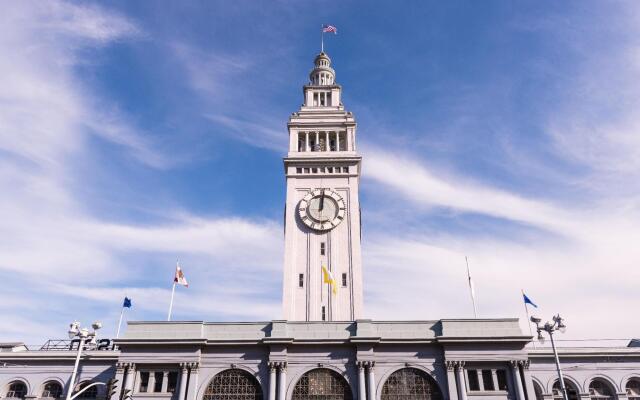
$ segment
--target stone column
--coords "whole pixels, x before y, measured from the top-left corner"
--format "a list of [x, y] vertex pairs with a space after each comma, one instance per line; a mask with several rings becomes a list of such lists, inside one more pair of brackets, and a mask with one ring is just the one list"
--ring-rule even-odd
[[181, 374], [179, 383], [178, 396], [178, 400], [185, 400], [185, 396], [187, 391], [188, 369], [187, 363], [182, 363], [180, 364]]
[[309, 152], [310, 151], [309, 140], [309, 132], [305, 132], [305, 152]]
[[148, 393], [152, 393], [155, 392], [155, 371], [149, 371], [149, 378], [148, 382], [147, 391]]
[[169, 373], [168, 371], [164, 371], [163, 374], [163, 378], [162, 382], [161, 391], [163, 393], [167, 393], [168, 383], [168, 377]]
[[517, 400], [525, 400], [524, 392], [522, 383], [519, 371], [519, 361], [515, 360], [510, 361], [512, 369], [512, 374], [516, 391]]
[[286, 374], [286, 368], [287, 366], [286, 362], [279, 363], [278, 387], [278, 400], [285, 400], [286, 396], [286, 383], [287, 379]]
[[199, 369], [199, 365], [196, 361], [192, 363], [189, 363], [190, 371], [189, 378], [189, 382], [187, 390], [187, 395], [185, 396], [189, 399], [196, 400], [197, 398], [198, 381]]
[[[125, 380], [125, 372], [126, 364], [122, 363], [117, 363], [116, 366], [116, 371], [115, 378], [119, 383], [116, 385], [118, 386], [116, 392], [109, 398], [105, 400], [119, 400], [122, 390], [123, 386], [125, 383], [124, 378]], [[108, 397], [108, 392], [107, 395]]]
[[458, 400], [457, 390], [456, 386], [455, 369], [455, 361], [446, 361], [445, 364], [447, 371], [448, 395], [449, 400]]
[[375, 363], [374, 361], [370, 361], [368, 362], [367, 363], [367, 368], [368, 390], [368, 400], [376, 400], [376, 391], [375, 382], [374, 369]]
[[366, 400], [366, 392], [365, 371], [365, 367], [364, 362], [360, 361], [357, 362], [358, 372], [358, 400]]
[[275, 363], [271, 362], [268, 364], [270, 373], [269, 378], [269, 395], [268, 400], [276, 400], [275, 395], [276, 397], [276, 379], [277, 367]]
[[126, 365], [127, 369], [125, 386], [124, 387], [125, 391], [129, 391], [128, 393], [130, 396], [133, 395], [134, 386], [134, 382], [136, 375], [136, 371], [135, 364], [131, 363], [127, 364]]
[[329, 131], [325, 131], [325, 152], [329, 152], [330, 148], [329, 143], [330, 145], [330, 136]]
[[466, 381], [464, 375], [464, 361], [457, 361], [455, 366], [456, 368], [456, 373], [458, 380], [458, 400], [467, 400], [467, 394]]
[[320, 142], [319, 131], [316, 131], [315, 134], [315, 145], [316, 151], [320, 151]]
[[530, 360], [526, 360], [521, 362], [523, 370], [524, 379], [525, 379], [524, 385], [526, 389], [526, 393], [525, 394], [528, 400], [536, 400], [535, 391], [532, 378], [529, 370]]

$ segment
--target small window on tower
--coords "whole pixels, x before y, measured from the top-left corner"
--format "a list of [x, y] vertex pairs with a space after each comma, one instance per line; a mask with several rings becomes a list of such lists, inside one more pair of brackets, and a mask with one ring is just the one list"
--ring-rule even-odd
[[320, 167], [320, 173], [325, 173], [325, 167]]
[[342, 167], [342, 169], [343, 173], [347, 173], [349, 172], [348, 167]]
[[304, 173], [307, 173], [307, 175], [310, 171], [310, 169], [308, 168], [304, 168]]
[[313, 96], [313, 104], [314, 106], [318, 106], [318, 93], [314, 93]]
[[325, 306], [322, 306], [321, 311], [321, 315], [322, 313], [321, 317], [322, 321], [325, 321], [326, 319], [326, 315]]
[[320, 255], [325, 255], [326, 252], [325, 247], [325, 242], [321, 242], [320, 245]]
[[347, 287], [347, 275], [346, 273], [342, 273], [342, 287]]
[[296, 172], [297, 174], [301, 174], [302, 172], [302, 168], [298, 168], [300, 167], [296, 168]]
[[317, 173], [317, 168], [315, 167], [313, 168], [312, 169], [312, 173]]
[[333, 167], [327, 167], [327, 172], [329, 173], [333, 173]]
[[327, 105], [330, 106], [331, 106], [331, 93], [329, 93], [331, 92], [327, 93]]
[[299, 274], [299, 286], [300, 288], [304, 287], [304, 274]]

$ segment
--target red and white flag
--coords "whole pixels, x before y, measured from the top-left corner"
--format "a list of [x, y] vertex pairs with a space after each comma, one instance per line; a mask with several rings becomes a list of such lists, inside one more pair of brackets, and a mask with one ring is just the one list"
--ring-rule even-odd
[[325, 24], [324, 26], [323, 24], [323, 29], [322, 31], [323, 33], [332, 32], [335, 34], [337, 34], [337, 28], [334, 26]]
[[187, 287], [188, 287], [188, 283], [186, 279], [182, 270], [179, 265], [176, 265], [176, 270], [174, 279], [174, 283], [180, 285]]

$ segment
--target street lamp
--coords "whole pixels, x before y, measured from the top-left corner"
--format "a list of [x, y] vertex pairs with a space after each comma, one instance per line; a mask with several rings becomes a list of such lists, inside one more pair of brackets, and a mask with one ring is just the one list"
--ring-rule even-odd
[[545, 339], [541, 332], [543, 331], [547, 332], [550, 338], [554, 355], [557, 372], [560, 385], [564, 400], [568, 400], [568, 396], [563, 377], [560, 365], [558, 354], [556, 349], [553, 335], [555, 331], [559, 331], [563, 334], [566, 330], [566, 326], [564, 323], [564, 319], [558, 314], [553, 317], [553, 323], [547, 321], [544, 325], [540, 325], [542, 321], [541, 319], [534, 316], [530, 318], [531, 322], [535, 323], [536, 325], [538, 335], [537, 337], [540, 342], [544, 343]]
[[78, 338], [79, 340], [78, 349], [74, 367], [67, 392], [66, 400], [72, 400], [72, 393], [75, 386], [76, 377], [83, 348], [86, 343], [96, 344], [97, 330], [102, 327], [102, 323], [97, 321], [92, 324], [92, 331], [89, 331], [89, 329], [80, 327], [80, 322], [74, 321], [76, 322], [71, 323], [68, 333], [70, 339]]

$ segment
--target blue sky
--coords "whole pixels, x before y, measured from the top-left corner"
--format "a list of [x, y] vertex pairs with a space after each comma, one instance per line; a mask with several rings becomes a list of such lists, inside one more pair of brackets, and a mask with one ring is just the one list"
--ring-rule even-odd
[[123, 296], [134, 298], [128, 319], [165, 319], [175, 261], [179, 259], [192, 286], [178, 289], [173, 317], [182, 320], [264, 320], [280, 318], [284, 183], [282, 160], [287, 145], [286, 118], [302, 104], [302, 89], [318, 49], [321, 23], [337, 25], [339, 35], [326, 37], [326, 47], [343, 88], [345, 106], [357, 116], [359, 150], [364, 157], [362, 187], [365, 315], [379, 319], [432, 319], [472, 316], [463, 256], [470, 257], [481, 317], [524, 316], [520, 288], [540, 305], [542, 318], [560, 311], [570, 328], [565, 339], [636, 336], [640, 325], [627, 311], [639, 308], [640, 223], [640, 84], [640, 7], [634, 2], [376, 2], [59, 2], [10, 2], [0, 17], [0, 223], [0, 268], [4, 277], [0, 340], [23, 340], [33, 344], [64, 334], [68, 321], [102, 319], [106, 337], [114, 334]]

